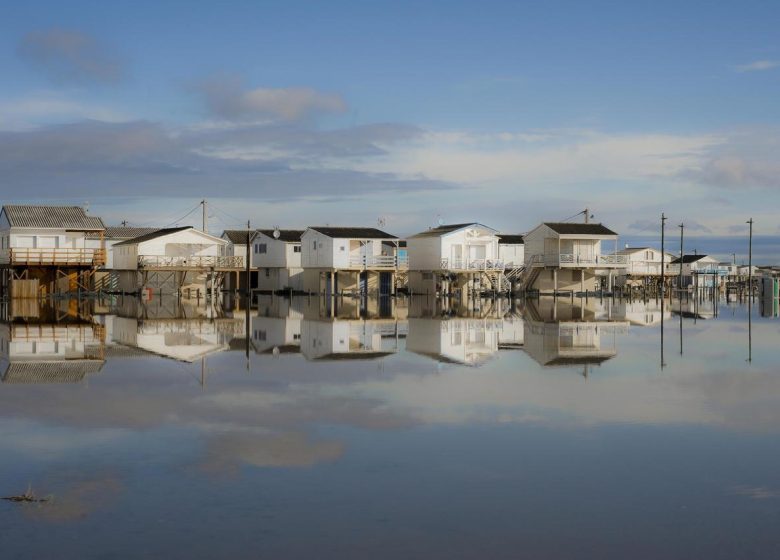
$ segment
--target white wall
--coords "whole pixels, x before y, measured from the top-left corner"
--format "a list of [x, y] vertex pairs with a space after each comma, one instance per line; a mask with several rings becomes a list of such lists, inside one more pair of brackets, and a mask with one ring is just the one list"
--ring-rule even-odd
[[[258, 233], [255, 239], [252, 254], [252, 266], [256, 268], [302, 268], [302, 252], [295, 252], [296, 245], [302, 248], [301, 242], [289, 242], [272, 238], [262, 233]], [[259, 247], [264, 244], [266, 247], [266, 253], [259, 253]]]
[[499, 260], [503, 261], [504, 265], [507, 267], [512, 267], [522, 265], [524, 262], [524, 255], [525, 253], [524, 244], [503, 244], [499, 243], [498, 248]]

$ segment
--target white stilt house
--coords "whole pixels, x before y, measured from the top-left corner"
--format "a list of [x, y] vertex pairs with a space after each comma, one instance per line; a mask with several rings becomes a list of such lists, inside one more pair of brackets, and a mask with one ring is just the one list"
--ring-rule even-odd
[[399, 270], [406, 268], [406, 263], [398, 255], [398, 238], [383, 231], [373, 228], [349, 227], [327, 227], [308, 227], [301, 237], [301, 262], [303, 270], [303, 288], [306, 292], [330, 295], [346, 292], [357, 293], [373, 293], [381, 295], [389, 295], [395, 292], [396, 275]]
[[120, 273], [120, 284], [123, 291], [136, 291], [140, 289], [149, 288], [172, 293], [180, 293], [186, 288], [220, 290], [227, 274], [234, 274], [244, 270], [246, 260], [244, 256], [225, 255], [228, 242], [222, 238], [213, 236], [189, 226], [164, 228], [142, 236], [114, 244], [114, 266]]
[[[662, 254], [660, 250], [649, 247], [637, 247], [633, 248], [627, 247], [617, 252], [617, 255], [625, 256], [627, 260], [625, 267], [617, 271], [618, 276], [617, 281], [618, 285], [643, 285], [649, 281], [657, 279], [661, 277], [662, 269]], [[663, 262], [666, 266], [677, 257], [667, 252], [663, 258]]]
[[[611, 291], [616, 272], [626, 266], [628, 259], [626, 255], [616, 254], [618, 234], [600, 223], [561, 223], [547, 222], [539, 225], [525, 235], [525, 270], [522, 281], [522, 287], [526, 290], [537, 290], [543, 293], [550, 293], [562, 291], [591, 291], [600, 287], [602, 278], [606, 280], [606, 288]], [[612, 245], [605, 252], [602, 247], [604, 243]]]
[[258, 290], [272, 292], [291, 290], [298, 292], [303, 290], [302, 244], [301, 237], [305, 230], [265, 230], [258, 230], [253, 242], [252, 265], [258, 271]]
[[504, 271], [504, 264], [499, 257], [499, 238], [498, 231], [478, 223], [464, 223], [439, 226], [409, 237], [407, 241], [409, 256], [409, 289], [412, 294], [451, 294], [462, 292], [464, 296], [470, 293], [491, 290], [501, 290]]

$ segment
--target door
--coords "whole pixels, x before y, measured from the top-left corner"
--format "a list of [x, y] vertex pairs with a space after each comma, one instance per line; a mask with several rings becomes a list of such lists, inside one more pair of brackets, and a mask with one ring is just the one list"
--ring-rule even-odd
[[462, 268], [463, 252], [463, 246], [459, 244], [456, 244], [451, 246], [451, 259], [450, 268]]

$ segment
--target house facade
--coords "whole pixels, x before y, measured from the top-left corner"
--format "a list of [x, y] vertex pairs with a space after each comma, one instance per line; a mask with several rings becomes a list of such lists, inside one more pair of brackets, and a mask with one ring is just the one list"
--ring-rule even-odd
[[252, 268], [257, 269], [258, 277], [258, 289], [265, 292], [273, 292], [291, 290], [297, 292], [303, 291], [302, 243], [301, 238], [305, 230], [276, 230], [258, 230], [253, 242], [252, 261]]
[[308, 227], [301, 236], [301, 265], [303, 269], [303, 290], [310, 293], [333, 295], [340, 293], [355, 293], [389, 295], [395, 293], [396, 277], [399, 270], [406, 268], [406, 264], [398, 255], [398, 237], [374, 228], [346, 227]]
[[165, 228], [114, 244], [114, 267], [119, 273], [120, 291], [131, 292], [148, 288], [162, 292], [181, 293], [186, 288], [197, 290], [221, 290], [227, 276], [238, 274], [245, 269], [245, 257], [225, 255], [228, 242], [222, 238], [210, 235], [189, 226], [170, 228]]
[[624, 268], [618, 270], [617, 285], [643, 285], [647, 282], [653, 279], [660, 278], [662, 271], [662, 260], [664, 270], [676, 257], [672, 254], [667, 252], [665, 255], [659, 250], [651, 247], [638, 247], [634, 248], [626, 247], [615, 254], [625, 257], [627, 261]]
[[[611, 290], [617, 271], [627, 265], [628, 259], [626, 255], [615, 254], [618, 234], [600, 223], [561, 223], [547, 222], [539, 225], [525, 235], [525, 270], [521, 288], [528, 290], [537, 290], [543, 293], [552, 293], [562, 291], [591, 291], [601, 287], [603, 278], [606, 289]], [[604, 251], [601, 244], [613, 244], [612, 250]]]
[[690, 287], [711, 287], [721, 282], [720, 278], [728, 275], [729, 269], [726, 267], [721, 267], [718, 260], [708, 255], [689, 254], [678, 257], [671, 261], [667, 269], [667, 275], [673, 278], [681, 278], [682, 283], [679, 287], [685, 288]]
[[[105, 249], [103, 238], [105, 227], [100, 218], [87, 215], [83, 208], [72, 206], [45, 206], [5, 205], [0, 212], [0, 265], [2, 272], [0, 291], [19, 297], [36, 297], [48, 293], [60, 293], [91, 288], [94, 271], [105, 264]], [[95, 235], [98, 239], [95, 247], [89, 246], [87, 239], [88, 235]]]
[[411, 294], [453, 294], [458, 293], [465, 296], [471, 293], [492, 290], [501, 290], [504, 271], [504, 264], [499, 257], [499, 238], [498, 231], [478, 223], [464, 223], [438, 226], [412, 236], [407, 239], [409, 258], [409, 289]]

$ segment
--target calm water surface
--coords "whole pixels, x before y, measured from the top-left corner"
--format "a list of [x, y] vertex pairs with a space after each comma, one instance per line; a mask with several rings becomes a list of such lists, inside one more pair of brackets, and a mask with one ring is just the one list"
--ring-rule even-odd
[[777, 358], [780, 322], [760, 305], [702, 302], [660, 307], [659, 303], [551, 300], [519, 304], [485, 301], [466, 309], [425, 299], [336, 302], [266, 298], [249, 313], [162, 301], [117, 300], [85, 304], [66, 302], [42, 309], [28, 304], [4, 305], [0, 337], [0, 496], [19, 495], [29, 488], [46, 503], [26, 504], [0, 501], [0, 557], [5, 558], [692, 558], [780, 558], [780, 370]]

